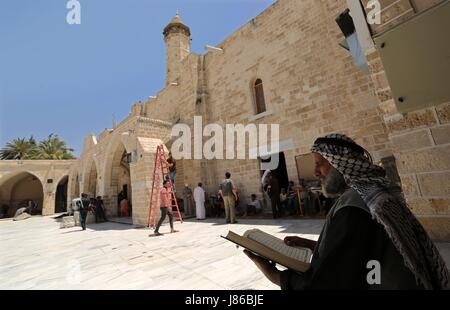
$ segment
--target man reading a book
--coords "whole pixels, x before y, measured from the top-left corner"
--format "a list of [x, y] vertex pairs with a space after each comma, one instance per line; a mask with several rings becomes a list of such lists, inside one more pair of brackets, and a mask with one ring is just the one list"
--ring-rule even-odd
[[[302, 273], [291, 270], [280, 271], [268, 261], [247, 251], [245, 251], [267, 278], [284, 289], [450, 289], [449, 274], [444, 262], [437, 249], [419, 222], [408, 208], [399, 187], [391, 183], [385, 176], [383, 168], [373, 164], [371, 156], [367, 151], [345, 135], [333, 134], [316, 140], [311, 150], [315, 159], [315, 176], [321, 180], [323, 193], [328, 197], [339, 197], [327, 216], [326, 222], [317, 242], [297, 237], [285, 237], [286, 245], [308, 247], [314, 251], [310, 267], [307, 271]], [[380, 279], [372, 278], [373, 262], [378, 262]]]

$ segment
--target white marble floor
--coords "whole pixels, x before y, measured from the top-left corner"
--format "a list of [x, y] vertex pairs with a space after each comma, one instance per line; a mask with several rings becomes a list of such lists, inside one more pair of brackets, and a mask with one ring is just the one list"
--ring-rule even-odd
[[[207, 289], [277, 289], [277, 287], [267, 280], [247, 257], [233, 244], [220, 237], [230, 230], [240, 233], [255, 227], [276, 235], [281, 238], [287, 235], [297, 235], [317, 239], [323, 224], [323, 220], [241, 220], [236, 225], [225, 225], [222, 220], [197, 221], [189, 220], [182, 224], [175, 222], [176, 227], [180, 232], [159, 237], [148, 237], [153, 232], [148, 229], [136, 229], [130, 225], [114, 223], [90, 224], [85, 232], [78, 227], [62, 229], [57, 221], [51, 217], [34, 217], [25, 221], [15, 222], [8, 220], [0, 220], [0, 289], [182, 289], [202, 290]], [[449, 265], [450, 251], [450, 243], [438, 244]], [[167, 224], [160, 229], [162, 233], [168, 232], [169, 228]]]

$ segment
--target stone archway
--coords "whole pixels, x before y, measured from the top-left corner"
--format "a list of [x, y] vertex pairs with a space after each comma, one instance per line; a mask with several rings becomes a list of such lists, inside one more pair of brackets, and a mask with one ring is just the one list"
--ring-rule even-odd
[[69, 177], [67, 174], [66, 176], [62, 177], [60, 181], [58, 182], [56, 190], [55, 203], [55, 213], [58, 213], [67, 212], [68, 185]]
[[[111, 156], [105, 167], [106, 175], [104, 180], [105, 182], [105, 191], [110, 199], [105, 205], [108, 213], [113, 216], [120, 216], [120, 212], [119, 208], [121, 199], [126, 198], [129, 204], [132, 205], [132, 189], [131, 182], [130, 159], [130, 155], [127, 151], [123, 143], [119, 142], [112, 150]], [[131, 207], [130, 209], [129, 215], [131, 215]]]
[[41, 215], [42, 213], [44, 201], [44, 196], [43, 187], [40, 179], [32, 173], [25, 171], [21, 171], [3, 177], [0, 181], [0, 217], [13, 217], [17, 209], [28, 206], [29, 201], [33, 201], [35, 206], [30, 213], [33, 215]]

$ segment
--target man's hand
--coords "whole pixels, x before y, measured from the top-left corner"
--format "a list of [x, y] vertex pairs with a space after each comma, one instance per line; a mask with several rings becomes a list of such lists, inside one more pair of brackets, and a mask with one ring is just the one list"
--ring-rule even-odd
[[234, 188], [232, 190], [233, 195], [235, 199], [235, 201], [238, 201], [238, 197], [237, 190], [238, 189]]
[[280, 279], [280, 271], [272, 264], [267, 260], [254, 254], [247, 250], [244, 250], [244, 253], [251, 259], [267, 278], [268, 279], [273, 283], [279, 286], [281, 286]]
[[317, 242], [313, 240], [303, 238], [295, 236], [289, 236], [284, 238], [284, 241], [286, 245], [296, 247], [294, 246], [301, 247], [305, 247], [311, 249], [313, 252], [315, 248]]

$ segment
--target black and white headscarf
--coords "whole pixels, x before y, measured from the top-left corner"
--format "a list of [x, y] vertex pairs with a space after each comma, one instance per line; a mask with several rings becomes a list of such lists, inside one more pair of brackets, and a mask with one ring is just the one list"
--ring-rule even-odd
[[358, 192], [369, 208], [373, 218], [382, 225], [395, 246], [402, 256], [406, 265], [414, 274], [417, 282], [421, 284], [427, 289], [450, 289], [449, 274], [445, 264], [437, 249], [420, 223], [408, 208], [400, 187], [391, 183], [385, 176], [385, 172], [383, 168], [373, 164], [371, 156], [367, 151], [345, 135], [339, 134], [332, 134], [316, 140], [311, 150], [312, 152], [321, 154], [335, 168], [343, 175], [348, 185]]

